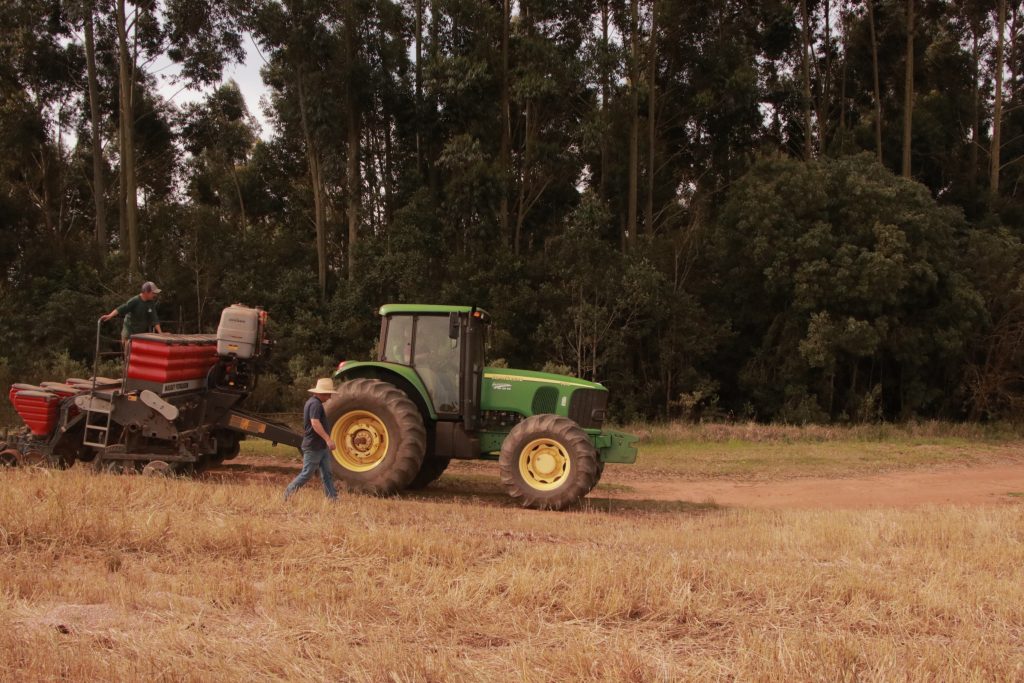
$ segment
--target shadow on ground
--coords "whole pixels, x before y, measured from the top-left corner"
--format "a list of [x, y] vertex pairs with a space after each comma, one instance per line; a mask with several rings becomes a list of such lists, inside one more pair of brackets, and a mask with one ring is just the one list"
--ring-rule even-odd
[[[398, 495], [403, 498], [481, 504], [498, 507], [519, 508], [518, 504], [506, 494], [498, 478], [484, 475], [450, 475], [446, 474], [428, 488], [418, 491], [406, 491]], [[629, 499], [614, 497], [615, 492], [630, 489], [624, 486], [612, 485], [605, 488], [600, 486], [571, 510], [598, 513], [678, 513], [701, 514], [722, 509], [714, 503], [700, 503], [644, 499]]]
[[[473, 473], [447, 473], [425, 489], [401, 492], [395, 496], [402, 499], [479, 505], [514, 509], [520, 506], [506, 494], [497, 476]], [[601, 484], [579, 504], [569, 509], [578, 512], [610, 514], [702, 514], [723, 509], [714, 503], [699, 503], [681, 500], [634, 499], [619, 496], [633, 491], [632, 487], [618, 484]], [[256, 463], [251, 461], [233, 462], [228, 461], [197, 476], [195, 480], [204, 483], [279, 486], [283, 489], [300, 470], [300, 463], [273, 461]], [[317, 477], [306, 486], [321, 487]]]

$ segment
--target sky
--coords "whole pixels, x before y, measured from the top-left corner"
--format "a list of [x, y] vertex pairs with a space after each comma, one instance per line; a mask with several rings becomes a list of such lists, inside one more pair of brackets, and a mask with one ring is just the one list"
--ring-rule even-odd
[[[245, 99], [250, 113], [260, 126], [260, 137], [266, 139], [271, 135], [272, 130], [263, 111], [261, 100], [267, 89], [260, 76], [260, 69], [265, 63], [258, 47], [247, 32], [243, 44], [246, 50], [245, 63], [233, 64], [226, 67], [224, 73], [224, 81], [233, 80], [237, 83]], [[182, 85], [176, 82], [181, 67], [169, 61], [156, 64], [155, 70], [160, 93], [178, 106], [201, 100], [217, 86], [211, 86], [202, 90], [182, 89]]]

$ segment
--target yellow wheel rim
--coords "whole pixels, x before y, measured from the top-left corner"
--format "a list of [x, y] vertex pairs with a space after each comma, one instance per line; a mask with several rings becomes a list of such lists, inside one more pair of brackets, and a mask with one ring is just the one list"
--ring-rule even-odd
[[542, 438], [531, 441], [521, 450], [519, 458], [519, 471], [525, 483], [533, 489], [547, 491], [556, 489], [565, 483], [568, 477], [571, 466], [570, 458], [565, 448], [557, 441], [547, 438]]
[[334, 424], [331, 435], [336, 447], [333, 453], [335, 460], [343, 467], [351, 471], [362, 472], [373, 469], [383, 461], [387, 453], [389, 444], [389, 435], [386, 426], [376, 415], [367, 411], [355, 410], [342, 415]]

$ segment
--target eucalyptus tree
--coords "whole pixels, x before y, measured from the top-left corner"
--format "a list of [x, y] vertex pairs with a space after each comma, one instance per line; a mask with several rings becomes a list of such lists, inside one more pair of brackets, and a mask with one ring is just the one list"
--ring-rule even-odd
[[347, 118], [344, 84], [339, 77], [346, 59], [340, 31], [341, 19], [335, 3], [302, 1], [280, 2], [271, 0], [257, 4], [253, 16], [253, 32], [268, 55], [268, 63], [262, 72], [270, 89], [277, 136], [289, 141], [297, 141], [305, 156], [313, 207], [312, 221], [314, 226], [318, 290], [322, 299], [326, 294], [328, 267], [328, 217], [333, 210], [329, 183], [338, 183], [338, 145], [332, 141], [345, 139], [344, 130], [339, 130], [339, 123]]
[[109, 5], [101, 0], [79, 0], [68, 3], [69, 16], [82, 27], [86, 66], [88, 107], [90, 127], [88, 133], [91, 155], [95, 242], [98, 255], [104, 255], [107, 248], [107, 227], [106, 165], [103, 152], [104, 130], [101, 108], [99, 72], [97, 66], [97, 53], [95, 29], [95, 17], [97, 13], [109, 12]]
[[120, 186], [119, 205], [122, 245], [127, 241], [128, 253], [128, 270], [130, 277], [138, 273], [138, 201], [135, 147], [135, 130], [137, 93], [137, 82], [140, 78], [139, 57], [145, 55], [144, 66], [161, 53], [161, 38], [155, 1], [141, 2], [131, 7], [125, 0], [115, 0], [114, 24], [115, 28], [118, 72], [118, 147], [120, 158]]
[[902, 157], [902, 175], [907, 178], [911, 177], [911, 153], [913, 128], [912, 121], [914, 101], [914, 36], [916, 29], [914, 9], [914, 0], [905, 0], [906, 12], [906, 43], [904, 93], [903, 132]]
[[237, 227], [239, 236], [247, 232], [246, 200], [241, 176], [248, 161], [256, 140], [255, 126], [242, 94], [235, 82], [229, 81], [212, 92], [201, 102], [183, 107], [182, 144], [191, 156], [190, 195], [198, 203], [215, 202], [222, 214], [226, 214]]
[[118, 72], [119, 110], [118, 114], [122, 224], [128, 247], [128, 266], [130, 274], [137, 272], [139, 263], [138, 184], [136, 139], [140, 105], [144, 100], [148, 69], [155, 60], [164, 55], [181, 64], [181, 75], [186, 85], [197, 87], [219, 81], [224, 67], [229, 61], [244, 58], [240, 18], [246, 10], [246, 0], [219, 2], [208, 0], [169, 0], [161, 6], [154, 0], [114, 0], [114, 25]]
[[522, 254], [531, 243], [536, 244], [557, 229], [574, 205], [578, 194], [576, 185], [581, 176], [583, 163], [580, 157], [580, 124], [595, 105], [595, 99], [587, 89], [585, 68], [579, 56], [586, 38], [586, 27], [591, 9], [590, 4], [564, 0], [560, 2], [520, 2], [520, 13], [513, 36], [513, 62], [511, 85], [513, 149], [511, 175], [515, 200], [513, 205], [514, 221], [512, 245], [514, 254]]
[[364, 231], [382, 230], [392, 212], [407, 169], [413, 172], [416, 142], [412, 70], [408, 52], [410, 32], [401, 4], [388, 0], [353, 0], [343, 3], [296, 1], [292, 2], [258, 1], [251, 23], [255, 35], [268, 54], [269, 62], [263, 73], [272, 91], [271, 99], [278, 137], [301, 145], [305, 157], [312, 199], [318, 269], [318, 289], [326, 296], [328, 274], [332, 267], [331, 237], [336, 204], [344, 203], [346, 229], [339, 240], [345, 260], [334, 267], [351, 281], [357, 277], [358, 244]]
[[5, 200], [22, 207], [12, 225], [41, 226], [37, 237], [59, 247], [75, 217], [71, 215], [65, 192], [69, 159], [66, 138], [74, 129], [78, 116], [77, 85], [84, 69], [83, 55], [72, 39], [73, 26], [68, 16], [52, 3], [33, 0], [19, 3], [7, 3], [0, 7], [0, 121], [0, 146], [3, 150], [0, 159]]

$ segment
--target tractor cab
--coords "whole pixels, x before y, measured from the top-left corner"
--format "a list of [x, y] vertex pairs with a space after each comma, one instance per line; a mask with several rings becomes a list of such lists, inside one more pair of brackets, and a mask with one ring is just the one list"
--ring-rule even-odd
[[461, 306], [413, 305], [391, 304], [380, 308], [382, 319], [378, 358], [382, 362], [405, 366], [411, 369], [422, 383], [439, 421], [462, 421], [467, 432], [479, 429], [481, 383], [484, 364], [484, 348], [485, 332], [490, 316], [480, 308]]

